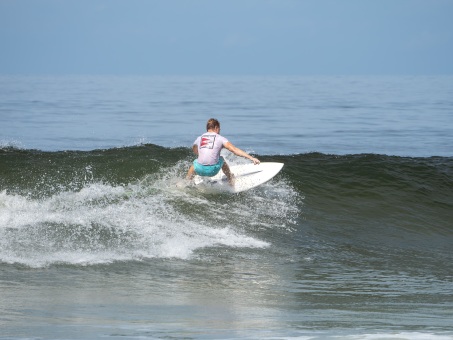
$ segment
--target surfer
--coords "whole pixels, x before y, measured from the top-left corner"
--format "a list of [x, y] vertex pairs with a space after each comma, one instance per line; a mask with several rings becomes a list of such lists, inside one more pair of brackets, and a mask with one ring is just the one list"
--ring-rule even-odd
[[220, 154], [221, 150], [224, 148], [232, 152], [236, 155], [250, 159], [255, 164], [259, 164], [260, 161], [242, 150], [236, 147], [224, 137], [220, 135], [220, 122], [216, 119], [212, 118], [208, 120], [206, 127], [207, 132], [197, 138], [194, 142], [192, 147], [193, 151], [198, 157], [194, 161], [188, 171], [186, 178], [190, 181], [196, 173], [200, 176], [214, 176], [222, 169], [224, 173], [227, 177], [230, 185], [234, 186], [234, 177], [228, 165]]

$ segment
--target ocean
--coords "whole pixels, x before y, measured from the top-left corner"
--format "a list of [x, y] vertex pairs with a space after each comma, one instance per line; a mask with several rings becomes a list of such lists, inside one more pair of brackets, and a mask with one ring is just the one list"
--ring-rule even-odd
[[[453, 76], [248, 76], [5, 76], [0, 76], [0, 339], [335, 339], [350, 340], [453, 339]], [[219, 118], [223, 135], [237, 146], [264, 161], [284, 162], [283, 170], [268, 183], [240, 194], [204, 193], [175, 185], [184, 177], [193, 158], [191, 143], [204, 131], [207, 118]], [[224, 152], [228, 164], [240, 164], [248, 161]]]

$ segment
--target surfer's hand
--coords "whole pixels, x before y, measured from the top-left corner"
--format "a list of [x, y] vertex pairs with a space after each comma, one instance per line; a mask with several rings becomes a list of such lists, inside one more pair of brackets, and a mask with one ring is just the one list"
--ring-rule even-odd
[[260, 162], [257, 158], [253, 158], [253, 156], [251, 159], [255, 165], [261, 164], [260, 163]]

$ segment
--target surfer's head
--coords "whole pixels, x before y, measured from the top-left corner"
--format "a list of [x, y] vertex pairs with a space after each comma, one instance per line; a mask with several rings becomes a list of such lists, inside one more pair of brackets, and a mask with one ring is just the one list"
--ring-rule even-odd
[[221, 129], [220, 128], [220, 124], [218, 120], [213, 118], [212, 118], [207, 121], [206, 129], [207, 131], [211, 130], [215, 130], [217, 128]]

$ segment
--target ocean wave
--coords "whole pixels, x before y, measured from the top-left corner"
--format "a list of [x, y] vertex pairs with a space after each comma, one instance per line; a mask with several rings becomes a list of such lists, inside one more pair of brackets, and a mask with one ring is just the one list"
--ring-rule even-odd
[[[315, 153], [280, 156], [258, 156], [263, 161], [285, 162], [284, 170], [270, 182], [253, 190], [235, 195], [209, 195], [194, 191], [177, 189], [175, 183], [184, 177], [193, 156], [188, 148], [165, 148], [154, 145], [142, 145], [132, 147], [87, 151], [46, 152], [9, 147], [0, 149], [0, 261], [38, 267], [61, 263], [86, 265], [119, 261], [140, 261], [144, 259], [174, 257], [184, 259], [195, 257], [199, 249], [222, 247], [266, 248], [273, 244], [286, 244], [293, 239], [301, 239], [301, 244], [361, 253], [386, 249], [396, 254], [414, 249], [435, 250], [448, 261], [453, 231], [452, 215], [453, 157], [414, 158], [367, 154], [338, 156]], [[233, 163], [242, 161], [227, 154], [227, 161]]]

